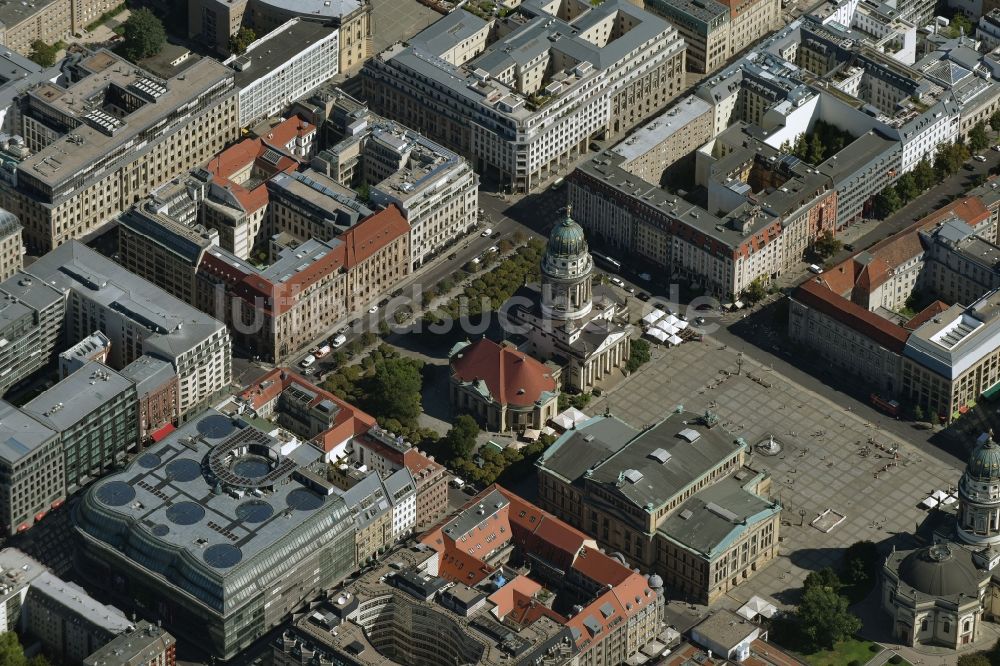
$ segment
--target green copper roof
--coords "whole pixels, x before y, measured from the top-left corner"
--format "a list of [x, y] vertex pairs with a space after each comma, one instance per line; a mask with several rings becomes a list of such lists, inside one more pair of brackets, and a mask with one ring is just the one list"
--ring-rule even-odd
[[547, 246], [547, 254], [557, 256], [571, 257], [587, 253], [588, 249], [583, 228], [570, 217], [570, 212], [568, 208], [566, 216], [562, 222], [556, 225], [551, 234]]
[[990, 436], [973, 450], [967, 466], [967, 473], [972, 477], [978, 479], [1000, 479], [1000, 448]]

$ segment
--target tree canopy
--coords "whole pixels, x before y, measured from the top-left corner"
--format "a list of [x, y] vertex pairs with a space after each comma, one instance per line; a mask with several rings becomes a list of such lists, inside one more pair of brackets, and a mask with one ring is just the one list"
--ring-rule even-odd
[[849, 611], [847, 598], [838, 594], [836, 589], [823, 585], [812, 585], [804, 589], [802, 600], [795, 614], [802, 635], [813, 647], [831, 649], [837, 642], [853, 636], [861, 627], [861, 621]]
[[373, 415], [380, 419], [394, 419], [405, 425], [414, 423], [421, 411], [422, 364], [418, 361], [402, 357], [387, 359], [376, 365], [370, 383], [368, 393], [368, 405]]
[[831, 231], [827, 230], [818, 236], [813, 246], [813, 250], [817, 256], [824, 259], [837, 253], [841, 249], [843, 245], [841, 241], [835, 237]]
[[767, 289], [762, 279], [759, 277], [753, 280], [746, 288], [743, 293], [743, 299], [752, 304], [760, 301], [767, 296]]
[[49, 67], [54, 66], [59, 48], [57, 45], [51, 45], [41, 40], [34, 40], [31, 44], [31, 50], [29, 54], [29, 59], [43, 67]]
[[453, 425], [441, 442], [449, 461], [455, 461], [467, 458], [474, 449], [480, 429], [476, 421], [472, 416], [464, 414], [457, 417]]
[[125, 57], [133, 61], [140, 60], [158, 54], [162, 49], [166, 40], [166, 34], [162, 22], [148, 9], [142, 8], [132, 12], [128, 19], [123, 23], [123, 50]]
[[16, 633], [12, 632], [4, 632], [0, 634], [0, 665], [5, 666], [48, 666], [48, 662], [44, 656], [40, 654], [30, 659], [26, 658], [18, 637]]
[[975, 151], [985, 150], [989, 145], [990, 141], [986, 130], [986, 126], [984, 122], [980, 121], [970, 130], [968, 138], [969, 142], [969, 147]]
[[251, 43], [256, 40], [256, 33], [252, 28], [245, 26], [241, 26], [236, 33], [230, 36], [228, 45], [230, 53], [237, 54], [243, 54]]

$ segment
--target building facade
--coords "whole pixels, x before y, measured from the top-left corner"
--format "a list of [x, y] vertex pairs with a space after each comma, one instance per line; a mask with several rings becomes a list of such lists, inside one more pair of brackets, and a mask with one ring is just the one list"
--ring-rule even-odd
[[59, 507], [66, 498], [66, 485], [64, 467], [64, 456], [58, 432], [42, 424], [23, 411], [4, 401], [0, 401], [0, 530], [9, 535], [24, 531], [43, 518], [50, 509]]
[[[23, 223], [25, 244], [35, 252], [44, 252], [66, 241], [89, 234], [111, 220], [159, 184], [203, 162], [238, 136], [238, 103], [233, 71], [208, 57], [200, 60], [169, 81], [160, 81], [105, 49], [87, 54], [72, 63], [72, 83], [65, 89], [54, 83], [43, 83], [23, 93], [16, 102], [21, 123], [19, 130], [32, 154], [16, 165], [16, 186], [4, 182], [3, 205]], [[101, 105], [91, 109], [89, 99], [101, 99]], [[116, 117], [117, 109], [128, 110], [122, 117]]]
[[121, 634], [83, 660], [83, 666], [175, 666], [176, 641], [173, 636], [158, 626], [145, 621], [138, 621], [133, 630]]
[[0, 42], [7, 48], [26, 56], [31, 55], [32, 43], [38, 40], [50, 45], [62, 40], [70, 40], [74, 34], [85, 32], [85, 28], [96, 20], [104, 13], [121, 4], [113, 0], [42, 0], [32, 3], [9, 3], [0, 10]]
[[[377, 112], [399, 121], [469, 158], [478, 174], [513, 190], [527, 192], [538, 188], [568, 162], [588, 150], [591, 139], [621, 136], [662, 108], [684, 87], [685, 45], [675, 29], [661, 19], [624, 0], [614, 0], [591, 7], [572, 1], [568, 13], [551, 14], [552, 6], [536, 0], [528, 0], [507, 17], [485, 20], [467, 12], [452, 12], [413, 38], [407, 46], [396, 44], [367, 62], [362, 70], [364, 95]], [[527, 43], [532, 56], [523, 60], [510, 54]]]
[[244, 53], [233, 56], [223, 63], [236, 70], [235, 84], [239, 90], [239, 126], [245, 128], [260, 120], [277, 114], [297, 99], [304, 96], [325, 81], [335, 76], [339, 70], [338, 30], [313, 21], [295, 18], [277, 27], [249, 45]]

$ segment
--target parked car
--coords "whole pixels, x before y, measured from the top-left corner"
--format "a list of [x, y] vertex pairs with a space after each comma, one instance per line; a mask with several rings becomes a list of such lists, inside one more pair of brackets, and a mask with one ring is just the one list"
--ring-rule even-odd
[[972, 158], [978, 162], [986, 163], [987, 159], [984, 155], [975, 155]]
[[623, 280], [617, 277], [611, 277], [610, 282], [616, 286], [623, 288], [625, 287]]
[[644, 302], [649, 301], [651, 297], [649, 293], [642, 291], [644, 292], [639, 292], [637, 296], [638, 299]]
[[492, 239], [498, 239], [502, 235], [501, 232], [497, 231], [498, 232], [494, 232], [491, 236]]
[[996, 151], [1000, 152], [1000, 144], [998, 144], [991, 147], [994, 151]]
[[325, 344], [318, 347], [314, 355], [317, 359], [322, 358], [331, 352], [332, 348], [329, 344]]
[[823, 269], [819, 266], [815, 264], [811, 264], [808, 268], [809, 271], [813, 273], [818, 275], [823, 273]]
[[447, 255], [447, 259], [450, 260], [455, 260], [457, 257], [457, 253], [454, 253], [454, 252]]
[[316, 361], [316, 357], [312, 354], [308, 354], [300, 363], [301, 368], [307, 368], [313, 365]]
[[854, 251], [855, 248], [853, 244], [848, 243], [843, 246], [845, 250], [850, 251]]
[[335, 349], [339, 348], [345, 344], [347, 340], [347, 336], [342, 333], [338, 333], [335, 337], [331, 339], [330, 343], [331, 347]]
[[630, 286], [628, 286], [625, 290], [631, 294], [635, 294], [636, 293], [636, 289], [634, 287]]
[[499, 252], [499, 247], [495, 245], [488, 248], [487, 253], [492, 253]]
[[454, 477], [450, 482], [450, 485], [455, 488], [459, 489], [464, 488], [465, 484], [464, 480], [458, 477]]
[[487, 228], [482, 231], [481, 234], [482, 237], [490, 237], [493, 232], [492, 228], [487, 227]]
[[368, 309], [368, 314], [373, 314], [377, 312], [379, 308], [378, 304], [375, 304]]

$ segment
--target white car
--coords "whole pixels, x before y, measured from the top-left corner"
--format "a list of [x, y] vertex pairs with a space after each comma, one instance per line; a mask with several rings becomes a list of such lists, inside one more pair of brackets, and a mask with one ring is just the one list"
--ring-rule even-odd
[[308, 354], [300, 363], [301, 368], [308, 368], [313, 365], [316, 361], [316, 357], [312, 354]]
[[368, 309], [368, 314], [373, 314], [377, 312], [379, 308], [378, 304], [375, 304]]
[[489, 248], [486, 252], [489, 253], [494, 253], [499, 252], [499, 250], [498, 246], [494, 245]]
[[973, 159], [979, 162], [983, 162], [983, 163], [987, 161], [986, 157], [982, 155], [975, 155], [974, 154]]
[[611, 277], [610, 280], [612, 284], [621, 288], [624, 288], [624, 281], [617, 277]]
[[823, 269], [819, 266], [815, 264], [811, 264], [808, 268], [809, 271], [813, 273], [818, 275], [823, 273]]
[[492, 228], [487, 228], [482, 231], [481, 236], [485, 238], [491, 236], [493, 232]]
[[330, 342], [330, 346], [335, 349], [340, 347], [344, 345], [347, 340], [346, 336], [342, 332], [333, 338]]

